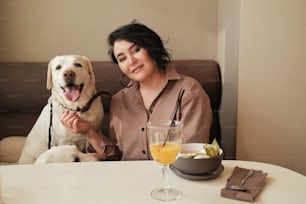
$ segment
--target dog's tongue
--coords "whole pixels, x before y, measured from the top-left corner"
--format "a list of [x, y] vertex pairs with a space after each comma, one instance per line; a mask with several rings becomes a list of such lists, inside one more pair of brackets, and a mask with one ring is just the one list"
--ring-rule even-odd
[[75, 102], [74, 101], [78, 100], [78, 99], [80, 95], [80, 93], [78, 87], [73, 86], [71, 87], [65, 87], [65, 91], [64, 94], [67, 100], [71, 101]]

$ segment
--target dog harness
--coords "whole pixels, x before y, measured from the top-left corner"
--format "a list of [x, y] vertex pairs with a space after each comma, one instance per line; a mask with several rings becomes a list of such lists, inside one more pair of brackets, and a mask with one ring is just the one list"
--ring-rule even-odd
[[[112, 93], [110, 91], [104, 90], [102, 91], [100, 91], [93, 95], [90, 99], [86, 104], [85, 106], [81, 108], [79, 107], [75, 110], [65, 107], [62, 103], [61, 105], [68, 110], [82, 113], [87, 112], [90, 108], [92, 104], [97, 97], [101, 95], [108, 95], [112, 96]], [[50, 120], [48, 134], [48, 149], [50, 149], [51, 148], [52, 136], [51, 132], [52, 128], [53, 109], [52, 101], [50, 104]]]

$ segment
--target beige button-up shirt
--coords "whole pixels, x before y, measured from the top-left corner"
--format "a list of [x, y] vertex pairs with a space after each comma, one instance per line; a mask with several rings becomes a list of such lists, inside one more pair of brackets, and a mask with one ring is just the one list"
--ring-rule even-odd
[[198, 142], [208, 142], [209, 138], [210, 129], [212, 121], [212, 112], [209, 98], [198, 81], [188, 76], [178, 73], [173, 65], [169, 65], [166, 69], [167, 84], [160, 94], [153, 102], [148, 111], [144, 106], [140, 92], [138, 83], [134, 83], [134, 85], [129, 88], [124, 88], [114, 95], [111, 102], [110, 113], [110, 137], [116, 141], [118, 146], [122, 153], [122, 160], [142, 160], [151, 159], [150, 153], [148, 147], [148, 142], [146, 136], [146, 125], [148, 121], [159, 120], [170, 120], [174, 111], [178, 94], [181, 88], [186, 89], [182, 99], [181, 108], [179, 109], [177, 121], [178, 119], [184, 123], [183, 130], [183, 143]]

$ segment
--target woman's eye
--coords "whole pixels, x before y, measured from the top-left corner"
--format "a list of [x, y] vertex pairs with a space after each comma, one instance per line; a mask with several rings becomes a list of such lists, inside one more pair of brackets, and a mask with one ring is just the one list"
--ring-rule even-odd
[[124, 57], [120, 57], [117, 59], [119, 62], [123, 62], [126, 58]]
[[136, 46], [134, 49], [135, 54], [136, 53], [140, 51], [142, 49], [140, 47]]

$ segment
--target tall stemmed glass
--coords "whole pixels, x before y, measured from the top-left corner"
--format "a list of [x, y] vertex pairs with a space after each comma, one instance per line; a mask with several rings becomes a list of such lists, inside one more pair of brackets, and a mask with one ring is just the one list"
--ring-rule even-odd
[[179, 121], [173, 121], [167, 120], [169, 121], [152, 121], [147, 124], [147, 136], [149, 143], [149, 148], [152, 156], [155, 161], [163, 165], [162, 171], [164, 180], [164, 186], [153, 190], [151, 193], [151, 196], [156, 199], [164, 201], [174, 200], [181, 197], [181, 193], [178, 191], [170, 187], [168, 183], [168, 177], [169, 165], [173, 163], [176, 159], [178, 154], [180, 153], [182, 141], [182, 128], [183, 124]]

